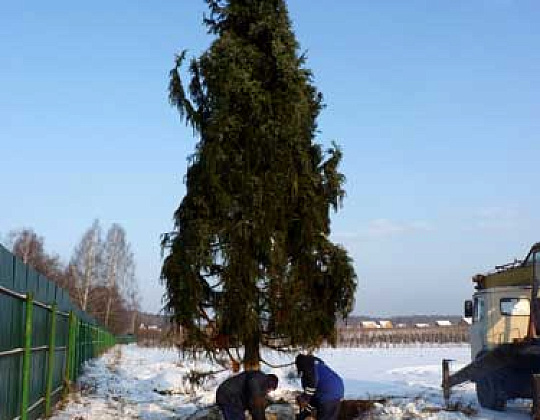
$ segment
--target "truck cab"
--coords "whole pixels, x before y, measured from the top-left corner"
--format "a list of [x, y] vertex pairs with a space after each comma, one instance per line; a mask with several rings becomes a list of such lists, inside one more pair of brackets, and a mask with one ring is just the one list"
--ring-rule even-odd
[[501, 344], [525, 340], [527, 336], [530, 312], [530, 306], [531, 286], [515, 286], [493, 287], [479, 290], [473, 294], [473, 304], [472, 323], [470, 329], [471, 356], [473, 360], [480, 354], [492, 349]]
[[[540, 316], [538, 316], [538, 299], [531, 303], [531, 296], [538, 295], [538, 282], [540, 275], [540, 243], [536, 243], [531, 249], [526, 258], [522, 261], [516, 260], [511, 263], [495, 267], [494, 271], [484, 274], [475, 275], [472, 279], [475, 284], [475, 291], [472, 302], [468, 301], [465, 305], [466, 316], [472, 317], [472, 324], [470, 329], [471, 351], [473, 360], [480, 354], [493, 349], [502, 344], [519, 342], [530, 336], [530, 326], [531, 314], [533, 323], [540, 326]], [[534, 333], [540, 333], [540, 329], [536, 327]]]

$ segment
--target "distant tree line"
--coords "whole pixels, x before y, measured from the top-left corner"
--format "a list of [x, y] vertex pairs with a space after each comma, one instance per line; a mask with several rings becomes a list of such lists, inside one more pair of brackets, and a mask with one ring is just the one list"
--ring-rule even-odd
[[369, 316], [351, 315], [347, 317], [347, 319], [338, 321], [338, 325], [341, 326], [345, 325], [352, 326], [358, 325], [365, 321], [372, 321], [377, 322], [382, 320], [386, 320], [391, 322], [393, 326], [404, 324], [407, 326], [413, 326], [420, 323], [434, 325], [436, 321], [445, 320], [450, 321], [452, 325], [456, 325], [462, 321], [462, 315], [435, 314], [435, 315], [416, 314], [412, 315], [404, 315], [382, 316]]
[[118, 224], [112, 224], [104, 236], [99, 220], [95, 220], [92, 225], [82, 236], [75, 248], [68, 263], [64, 264], [57, 253], [46, 252], [43, 239], [31, 227], [13, 231], [9, 234], [8, 241], [12, 252], [24, 262], [69, 292], [72, 301], [107, 327], [114, 333], [119, 334], [133, 331], [136, 315], [140, 307], [140, 300], [136, 278], [134, 256], [124, 228]]
[[358, 326], [352, 328], [340, 327], [337, 330], [337, 343], [338, 347], [396, 347], [409, 345], [434, 344], [446, 344], [469, 343], [469, 335], [468, 326], [464, 325], [453, 325], [445, 327], [411, 328], [369, 329], [363, 329]]

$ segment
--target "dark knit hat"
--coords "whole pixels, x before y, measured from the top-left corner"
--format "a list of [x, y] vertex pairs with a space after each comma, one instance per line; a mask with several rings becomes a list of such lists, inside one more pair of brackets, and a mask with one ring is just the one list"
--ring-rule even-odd
[[278, 386], [278, 377], [274, 374], [267, 374], [267, 388], [270, 389], [275, 390]]
[[314, 364], [316, 359], [317, 358], [312, 355], [310, 355], [300, 354], [296, 356], [295, 361], [296, 368], [299, 374], [305, 374], [308, 372], [312, 372], [314, 368]]
[[308, 363], [309, 357], [308, 355], [300, 354], [298, 354], [295, 359], [295, 363], [297, 370], [300, 370]]

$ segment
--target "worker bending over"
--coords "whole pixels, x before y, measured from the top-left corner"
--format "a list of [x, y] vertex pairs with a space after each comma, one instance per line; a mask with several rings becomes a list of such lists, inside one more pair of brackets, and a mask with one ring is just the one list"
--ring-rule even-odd
[[266, 397], [269, 392], [276, 389], [278, 385], [278, 379], [276, 375], [263, 373], [259, 371], [248, 371], [229, 378], [219, 385], [216, 392], [216, 401], [223, 415], [225, 420], [245, 420], [245, 411], [248, 410], [251, 415], [253, 420], [265, 420]]

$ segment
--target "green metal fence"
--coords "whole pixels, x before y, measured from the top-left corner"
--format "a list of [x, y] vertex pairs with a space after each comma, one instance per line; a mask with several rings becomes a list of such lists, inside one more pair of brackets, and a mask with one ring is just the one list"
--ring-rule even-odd
[[53, 405], [69, 387], [70, 383], [80, 374], [84, 362], [100, 354], [115, 343], [116, 338], [98, 325], [96, 321], [87, 314], [79, 310], [70, 300], [67, 292], [25, 264], [0, 245], [0, 420], [33, 419], [50, 415]]

